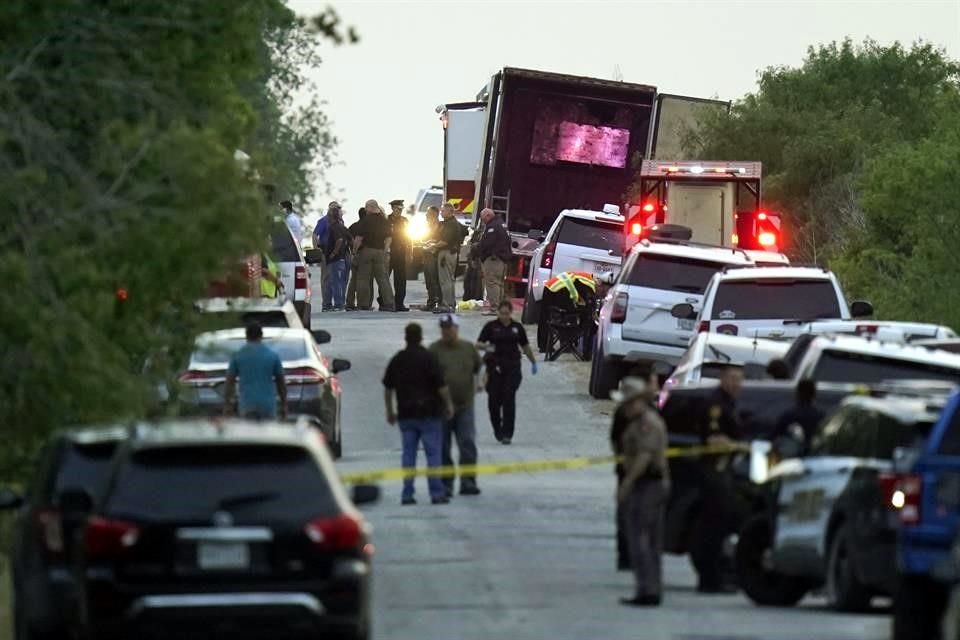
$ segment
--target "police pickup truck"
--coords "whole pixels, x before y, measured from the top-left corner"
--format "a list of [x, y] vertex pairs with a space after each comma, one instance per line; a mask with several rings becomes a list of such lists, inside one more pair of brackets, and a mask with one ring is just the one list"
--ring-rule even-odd
[[896, 590], [895, 546], [896, 540], [895, 514], [891, 504], [895, 454], [923, 440], [937, 420], [953, 384], [917, 383], [873, 388], [869, 394], [849, 397], [821, 424], [804, 455], [805, 444], [788, 436], [775, 443], [774, 452], [785, 459], [771, 468], [768, 479], [762, 486], [764, 508], [746, 522], [740, 531], [735, 554], [738, 584], [756, 604], [771, 606], [793, 606], [809, 592], [823, 586], [829, 607], [842, 611], [860, 611], [868, 608], [874, 595], [891, 596]]

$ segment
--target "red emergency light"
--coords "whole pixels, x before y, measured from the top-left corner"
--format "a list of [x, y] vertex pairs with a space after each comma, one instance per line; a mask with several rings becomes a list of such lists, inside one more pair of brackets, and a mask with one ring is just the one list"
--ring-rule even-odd
[[767, 248], [775, 246], [777, 242], [776, 234], [769, 231], [765, 231], [758, 234], [757, 239], [758, 242], [762, 247]]

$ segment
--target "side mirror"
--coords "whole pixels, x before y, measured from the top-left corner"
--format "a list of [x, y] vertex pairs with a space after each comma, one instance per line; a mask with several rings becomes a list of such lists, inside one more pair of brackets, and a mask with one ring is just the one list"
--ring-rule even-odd
[[311, 334], [317, 344], [326, 344], [331, 342], [332, 338], [331, 334], [325, 330], [319, 329], [317, 330], [312, 330]]
[[671, 308], [671, 314], [674, 318], [681, 319], [696, 319], [696, 313], [693, 306], [688, 303], [680, 303]]
[[305, 250], [305, 259], [306, 263], [311, 265], [320, 264], [324, 261], [324, 253], [323, 249], [317, 248], [312, 249]]
[[332, 372], [335, 374], [345, 371], [350, 370], [352, 366], [351, 361], [344, 359], [334, 358], [331, 364]]
[[8, 488], [0, 488], [0, 510], [10, 510], [17, 509], [23, 505], [24, 501], [23, 497], [12, 489]]
[[89, 492], [82, 488], [68, 487], [61, 492], [58, 499], [63, 525], [67, 527], [77, 526], [83, 522], [93, 509], [93, 500]]
[[368, 504], [373, 503], [378, 501], [380, 497], [380, 488], [376, 485], [355, 485], [352, 489], [352, 500], [355, 505]]
[[532, 229], [528, 231], [527, 236], [530, 239], [540, 242], [544, 240], [547, 234], [543, 231], [538, 229]]
[[782, 459], [791, 459], [801, 457], [803, 450], [803, 443], [799, 440], [793, 437], [785, 436], [777, 439], [774, 445], [774, 452]]
[[864, 301], [854, 301], [851, 305], [850, 310], [852, 318], [865, 318], [873, 316], [874, 312], [873, 306], [870, 302]]

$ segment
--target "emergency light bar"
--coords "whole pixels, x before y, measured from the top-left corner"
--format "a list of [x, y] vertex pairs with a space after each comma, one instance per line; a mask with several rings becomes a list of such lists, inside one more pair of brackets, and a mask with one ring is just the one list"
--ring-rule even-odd
[[670, 174], [687, 174], [700, 175], [705, 173], [709, 174], [742, 175], [748, 173], [744, 167], [718, 167], [706, 168], [700, 165], [685, 167], [672, 165], [670, 166], [662, 166], [656, 167], [659, 171]]

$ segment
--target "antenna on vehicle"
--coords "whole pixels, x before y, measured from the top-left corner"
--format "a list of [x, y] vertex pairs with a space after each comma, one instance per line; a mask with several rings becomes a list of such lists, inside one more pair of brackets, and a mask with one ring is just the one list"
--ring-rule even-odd
[[623, 75], [619, 64], [615, 64], [613, 73], [613, 77], [616, 82], [623, 82]]

